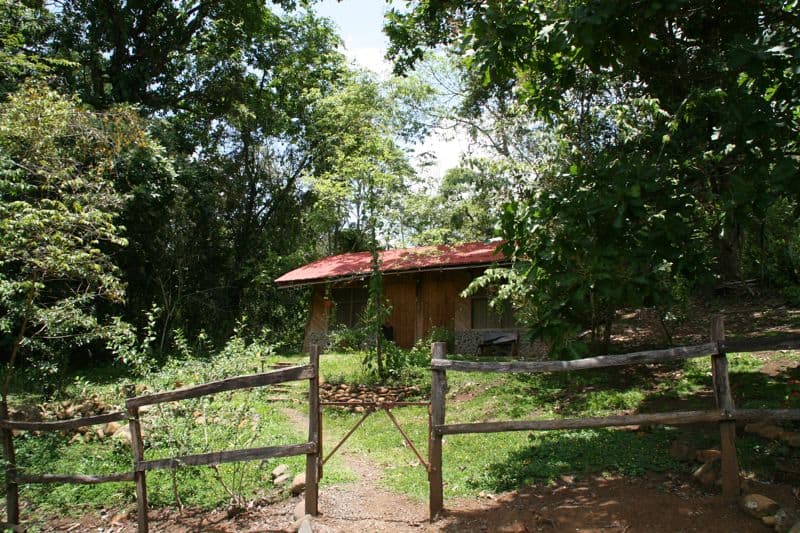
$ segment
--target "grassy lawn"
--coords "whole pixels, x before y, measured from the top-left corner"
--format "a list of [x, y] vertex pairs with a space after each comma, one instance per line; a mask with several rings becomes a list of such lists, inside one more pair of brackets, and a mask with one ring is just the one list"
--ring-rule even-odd
[[[286, 408], [304, 406], [306, 402], [271, 401], [275, 397], [300, 399], [308, 386], [298, 381], [279, 391], [265, 388], [219, 394], [198, 399], [162, 404], [142, 414], [146, 459], [168, 458], [181, 455], [234, 449], [303, 443], [308, 436], [286, 413]], [[225, 464], [216, 467], [189, 467], [148, 472], [148, 501], [155, 507], [180, 504], [202, 508], [213, 508], [256, 500], [272, 500], [284, 497], [285, 492], [272, 486], [270, 473], [279, 463], [286, 463], [293, 474], [305, 471], [305, 456]], [[160, 391], [258, 371], [261, 363], [244, 354], [240, 357], [218, 357], [212, 360], [177, 361], [146, 377], [133, 380], [107, 368], [75, 375], [73, 382], [58, 399], [58, 405], [93, 396], [119, 410], [124, 406], [124, 384], [127, 380], [138, 385], [138, 392]], [[74, 434], [52, 433], [38, 435], [23, 432], [15, 438], [18, 466], [33, 474], [101, 474], [130, 471], [132, 458], [129, 446], [112, 438], [70, 442]], [[93, 510], [130, 506], [135, 500], [133, 483], [107, 483], [100, 485], [24, 485], [20, 487], [21, 514], [25, 520], [45, 519], [50, 516], [79, 515]], [[341, 458], [334, 458], [326, 470], [324, 485], [356, 479], [341, 463]], [[17, 402], [38, 403], [42, 399], [28, 390], [15, 398]], [[263, 361], [267, 366], [280, 358], [272, 357]]]
[[[643, 428], [639, 431], [610, 429], [545, 432], [515, 432], [491, 434], [447, 436], [443, 446], [445, 497], [474, 495], [482, 491], [509, 490], [530, 482], [551, 481], [561, 475], [607, 474], [612, 475], [640, 475], [648, 471], [687, 471], [697, 465], [684, 464], [667, 454], [671, 443], [677, 438], [699, 448], [718, 447], [718, 434], [714, 426], [705, 429]], [[531, 376], [456, 372], [448, 372], [447, 423], [542, 418], [562, 418], [676, 410], [710, 409], [714, 407], [709, 360], [705, 357], [670, 366], [625, 368]], [[427, 497], [427, 478], [412, 451], [404, 446], [402, 438], [383, 413], [375, 413], [344, 445], [350, 449], [366, 455], [383, 469], [385, 486], [420, 499]], [[736, 404], [742, 407], [800, 408], [798, 385], [792, 382], [798, 370], [771, 376], [760, 372], [766, 361], [765, 356], [750, 354], [729, 355], [731, 378]], [[800, 460], [799, 450], [745, 434], [737, 443], [742, 468], [768, 479], [777, 459]], [[350, 383], [369, 381], [359, 370], [357, 355], [325, 354], [322, 360], [322, 375]], [[421, 408], [400, 408], [393, 411], [414, 442], [424, 447], [427, 436], [427, 411]], [[362, 416], [329, 409], [325, 414], [326, 435], [342, 435]], [[800, 352], [778, 352], [768, 359], [798, 366]], [[418, 377], [422, 390], [430, 389], [429, 372]]]
[[[699, 447], [716, 446], [718, 435], [712, 426], [705, 431], [667, 428], [505, 433], [446, 437], [444, 445], [445, 497], [466, 496], [512, 489], [531, 482], [548, 482], [562, 475], [639, 475], [647, 471], [686, 471], [692, 466], [673, 459], [666, 450], [677, 438]], [[681, 365], [532, 376], [448, 372], [447, 422], [600, 416], [608, 414], [713, 408], [709, 360], [696, 358]], [[304, 442], [305, 433], [287, 412], [288, 408], [305, 414], [304, 382], [278, 390], [264, 389], [221, 394], [208, 398], [167, 404], [144, 415], [147, 459], [210, 451]], [[176, 497], [185, 505], [210, 508], [231, 504], [233, 495], [241, 501], [283, 497], [272, 487], [269, 474], [279, 460], [221, 465], [218, 470], [206, 466], [148, 473], [149, 498], [153, 506], [176, 505]], [[71, 435], [23, 435], [17, 438], [18, 463], [36, 473], [105, 473], [130, 469], [131, 454], [126, 445], [109, 439], [69, 443]], [[736, 404], [742, 407], [800, 408], [797, 387], [799, 352], [777, 352], [768, 359], [760, 354], [733, 354], [730, 358], [731, 378]], [[343, 449], [365, 455], [381, 469], [384, 486], [422, 500], [427, 497], [427, 474], [385, 414], [376, 411], [353, 435]], [[130, 506], [134, 500], [132, 483], [89, 486], [59, 485], [22, 487], [23, 518], [38, 518], [67, 513], [78, 515], [92, 509]], [[153, 392], [260, 370], [260, 361], [245, 352], [209, 360], [175, 362], [137, 382]], [[737, 443], [743, 468], [768, 478], [776, 460], [800, 460], [800, 453], [780, 443], [745, 435]], [[123, 406], [122, 375], [106, 369], [77, 374], [64, 397], [85, 398], [94, 394], [107, 403]], [[370, 384], [376, 380], [362, 371], [358, 354], [330, 354], [321, 356], [322, 378], [331, 383]], [[427, 455], [427, 408], [396, 408], [393, 413], [423, 455]], [[328, 407], [324, 412], [325, 450], [329, 451], [362, 415]], [[323, 485], [355, 480], [339, 452], [326, 466]], [[425, 368], [406, 371], [404, 382], [418, 385], [425, 397], [430, 387], [430, 372]], [[304, 457], [283, 459], [295, 473], [303, 471]], [[279, 360], [303, 364], [305, 356], [268, 357], [267, 365]], [[759, 371], [768, 363], [774, 367], [776, 360], [791, 368], [766, 374]], [[19, 395], [19, 401], [38, 402], [37, 396], [29, 391]], [[290, 400], [270, 401], [277, 396]]]

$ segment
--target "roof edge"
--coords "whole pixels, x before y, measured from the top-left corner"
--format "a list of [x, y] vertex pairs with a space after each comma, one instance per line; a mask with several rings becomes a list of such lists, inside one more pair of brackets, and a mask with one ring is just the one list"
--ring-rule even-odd
[[[492, 266], [508, 266], [513, 263], [509, 260], [490, 263], [481, 262], [459, 265], [422, 267], [382, 272], [384, 277], [414, 273], [418, 272], [437, 271], [445, 271], [466, 270], [478, 267], [489, 268]], [[320, 285], [368, 278], [372, 273], [366, 272], [364, 273], [354, 274], [330, 278], [301, 281], [275, 282], [279, 289], [297, 288], [316, 285]]]

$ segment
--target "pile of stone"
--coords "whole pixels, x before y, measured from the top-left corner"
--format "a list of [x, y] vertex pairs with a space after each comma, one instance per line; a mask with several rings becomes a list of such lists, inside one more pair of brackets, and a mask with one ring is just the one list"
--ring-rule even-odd
[[[27, 404], [9, 408], [9, 416], [11, 420], [32, 422], [61, 421], [97, 416], [114, 412], [118, 410], [116, 406], [106, 403], [95, 394], [88, 399], [82, 402], [63, 401], [34, 405]], [[68, 435], [70, 444], [82, 442], [89, 442], [106, 438], [112, 438], [130, 446], [131, 439], [128, 423], [110, 422], [101, 426], [83, 426]], [[15, 429], [15, 434], [21, 433]]]
[[692, 475], [695, 481], [705, 490], [712, 490], [721, 486], [721, 452], [716, 449], [697, 450], [684, 442], [676, 441], [670, 446], [669, 453], [672, 457], [681, 461], [690, 463], [692, 462], [699, 463], [699, 467], [695, 468]]
[[342, 384], [336, 385], [325, 383], [320, 385], [320, 399], [324, 402], [340, 402], [346, 404], [340, 407], [351, 412], [365, 412], [364, 404], [375, 403], [379, 405], [404, 401], [414, 401], [420, 398], [420, 389], [416, 386], [378, 386], [372, 387], [361, 385], [354, 385]]
[[36, 405], [26, 404], [9, 408], [9, 416], [11, 420], [35, 422], [69, 420], [75, 418], [81, 418], [105, 414], [114, 411], [114, 407], [104, 402], [97, 395], [93, 395], [88, 399], [80, 403], [69, 401], [55, 402]]
[[745, 432], [758, 435], [769, 440], [779, 440], [792, 447], [800, 448], [800, 433], [786, 430], [769, 420], [747, 424], [744, 428]]
[[280, 464], [271, 471], [271, 477], [273, 485], [277, 488], [282, 489], [288, 488], [293, 496], [297, 496], [304, 492], [306, 483], [305, 478], [305, 473], [299, 473], [292, 477], [292, 474], [288, 465], [284, 464]]
[[[288, 465], [284, 464], [280, 464], [271, 471], [272, 482], [274, 487], [282, 491], [288, 489], [293, 496], [299, 496], [304, 493], [306, 485], [305, 473], [299, 473], [293, 476]], [[294, 508], [293, 513], [294, 523], [291, 530], [297, 532], [309, 533], [313, 531], [313, 518], [305, 513], [305, 501], [301, 497]]]

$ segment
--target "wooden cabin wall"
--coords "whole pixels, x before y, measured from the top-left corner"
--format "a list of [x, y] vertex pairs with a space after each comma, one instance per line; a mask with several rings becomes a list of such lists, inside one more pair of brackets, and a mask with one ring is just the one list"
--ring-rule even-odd
[[[434, 327], [446, 327], [450, 332], [471, 330], [471, 308], [469, 299], [460, 297], [460, 293], [467, 287], [473, 276], [469, 270], [425, 272], [399, 275], [388, 275], [384, 277], [384, 294], [393, 307], [386, 324], [392, 327], [395, 343], [402, 348], [411, 348], [418, 339], [426, 337]], [[331, 325], [330, 312], [324, 301], [325, 285], [319, 285], [314, 288], [309, 318], [306, 328], [304, 345], [306, 350], [310, 344], [323, 342]], [[339, 286], [363, 286], [365, 282], [360, 280]]]
[[305, 330], [303, 346], [304, 351], [308, 351], [311, 344], [320, 343], [327, 335], [329, 323], [329, 316], [327, 308], [324, 301], [325, 289], [325, 285], [318, 285], [313, 288], [309, 315]]
[[402, 348], [412, 348], [416, 340], [415, 333], [416, 299], [416, 279], [411, 276], [385, 276], [384, 281], [384, 294], [392, 306], [392, 310], [387, 322], [393, 328], [394, 340], [397, 345]]
[[423, 273], [420, 293], [421, 301], [423, 325], [422, 337], [427, 336], [433, 327], [445, 327], [451, 332], [455, 331], [458, 322], [459, 327], [463, 322], [464, 306], [469, 311], [469, 300], [460, 297], [460, 293], [467, 286], [471, 279], [469, 271], [442, 271], [440, 272], [427, 272]]

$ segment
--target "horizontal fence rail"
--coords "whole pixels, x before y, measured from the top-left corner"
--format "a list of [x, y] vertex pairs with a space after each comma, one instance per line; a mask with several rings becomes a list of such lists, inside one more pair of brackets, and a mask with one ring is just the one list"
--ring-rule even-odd
[[560, 419], [488, 422], [443, 425], [435, 427], [434, 431], [441, 435], [456, 434], [485, 433], [512, 431], [539, 431], [585, 429], [590, 429], [639, 425], [663, 425], [670, 426], [727, 421], [749, 422], [762, 420], [766, 418], [774, 420], [800, 420], [800, 409], [771, 410], [767, 409], [747, 409], [730, 412], [714, 410], [700, 411], [682, 411], [662, 413], [651, 413], [615, 416]]
[[[723, 495], [727, 501], [733, 501], [739, 492], [738, 461], [735, 448], [735, 423], [765, 420], [800, 420], [800, 409], [736, 409], [732, 397], [726, 353], [794, 349], [800, 349], [800, 337], [782, 338], [766, 338], [725, 341], [723, 318], [717, 315], [712, 321], [711, 342], [693, 346], [594, 357], [565, 361], [520, 361], [502, 362], [451, 360], [446, 357], [446, 343], [433, 343], [431, 365], [432, 375], [431, 398], [432, 427], [429, 449], [429, 501], [431, 522], [443, 509], [442, 437], [448, 435], [518, 431], [540, 431], [586, 429], [643, 425], [663, 425], [672, 426], [702, 423], [717, 423], [720, 429]], [[534, 420], [497, 421], [451, 424], [445, 424], [445, 407], [447, 388], [447, 371], [522, 373], [568, 372], [640, 364], [663, 363], [710, 356], [714, 394], [717, 408], [710, 410], [646, 413], [598, 417]]]
[[304, 444], [234, 450], [181, 456], [180, 457], [142, 461], [137, 464], [136, 469], [144, 471], [159, 469], [169, 469], [184, 466], [216, 465], [225, 463], [302, 455], [317, 452], [317, 445], [313, 442], [303, 443]]
[[110, 482], [129, 482], [134, 481], [134, 472], [126, 472], [124, 473], [102, 475], [65, 475], [57, 474], [27, 475], [17, 474], [16, 479], [17, 483], [32, 484], [65, 483], [70, 484], [98, 484]]
[[[97, 484], [111, 482], [135, 482], [138, 532], [148, 532], [146, 472], [157, 469], [168, 469], [186, 466], [200, 466], [301, 455], [306, 455], [306, 514], [318, 515], [318, 473], [321, 442], [321, 427], [319, 421], [319, 347], [311, 346], [310, 364], [279, 369], [258, 374], [239, 376], [202, 384], [130, 398], [125, 401], [127, 412], [116, 412], [69, 420], [40, 422], [0, 419], [0, 430], [6, 467], [6, 505], [7, 521], [0, 526], [17, 531], [23, 531], [19, 517], [18, 485], [59, 483], [74, 484]], [[163, 459], [145, 460], [139, 408], [146, 406], [191, 399], [224, 392], [249, 389], [298, 380], [309, 380], [309, 441], [297, 444], [211, 452]], [[98, 475], [72, 474], [29, 474], [22, 472], [16, 463], [12, 431], [65, 431], [126, 420], [130, 427], [133, 470], [129, 472]]]
[[442, 359], [432, 359], [431, 368], [435, 370], [449, 370], [483, 372], [518, 373], [534, 373], [570, 371], [611, 367], [635, 364], [658, 363], [715, 355], [720, 352], [716, 341], [700, 345], [659, 350], [646, 351], [624, 354], [606, 355], [582, 359], [561, 361], [524, 361], [502, 362], [483, 362]]
[[36, 422], [5, 420], [0, 420], [0, 428], [12, 430], [29, 431], [65, 431], [87, 426], [106, 424], [110, 422], [127, 421], [128, 416], [124, 411], [105, 414], [88, 417], [58, 421]]
[[171, 391], [156, 393], [130, 398], [125, 402], [128, 409], [168, 402], [197, 398], [213, 394], [250, 388], [255, 388], [290, 381], [294, 381], [313, 378], [316, 374], [315, 369], [309, 365], [304, 366], [291, 367], [253, 375], [239, 376], [199, 385], [185, 387]]

